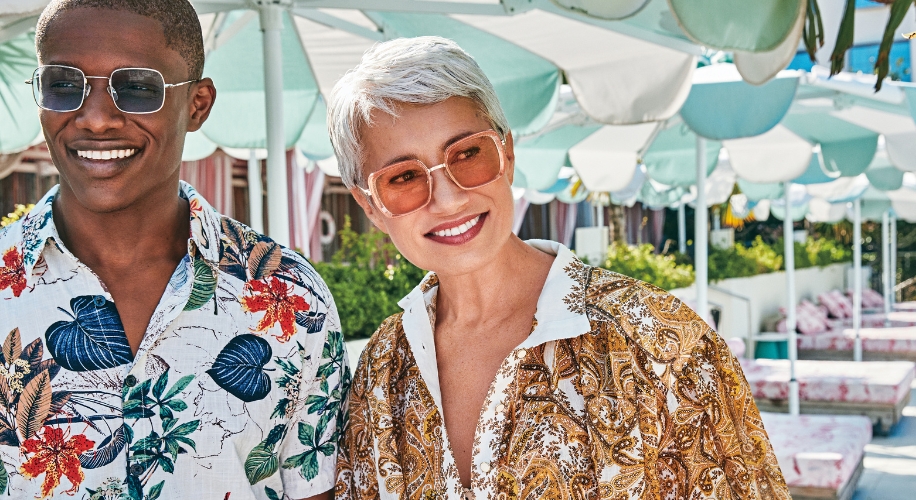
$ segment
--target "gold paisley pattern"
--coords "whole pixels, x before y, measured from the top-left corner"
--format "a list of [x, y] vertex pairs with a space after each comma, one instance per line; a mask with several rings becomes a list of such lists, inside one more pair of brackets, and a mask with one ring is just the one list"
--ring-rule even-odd
[[[558, 256], [538, 303], [537, 323], [528, 341], [508, 356], [496, 376], [478, 422], [474, 446], [471, 488], [476, 499], [790, 499], [789, 494], [742, 370], [722, 339], [677, 298], [638, 280], [583, 264], [561, 245], [542, 242], [528, 243]], [[401, 304], [405, 312], [390, 317], [378, 330], [361, 358], [349, 397], [349, 420], [342, 437], [338, 462], [337, 499], [401, 498], [406, 499], [461, 498], [462, 491], [437, 402], [438, 383], [428, 386], [420, 369], [436, 359], [425, 346], [433, 340], [411, 332], [417, 323], [408, 320], [412, 310], [433, 316], [437, 281], [432, 274]]]

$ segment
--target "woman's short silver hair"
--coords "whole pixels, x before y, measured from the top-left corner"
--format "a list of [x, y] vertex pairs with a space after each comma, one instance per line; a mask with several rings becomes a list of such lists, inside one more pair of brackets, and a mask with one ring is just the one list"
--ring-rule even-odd
[[510, 128], [492, 84], [472, 57], [451, 40], [433, 36], [411, 38], [400, 38], [376, 44], [364, 54], [358, 66], [348, 72], [335, 85], [331, 93], [328, 109], [328, 126], [331, 142], [337, 157], [342, 180], [349, 189], [361, 183], [362, 150], [359, 146], [359, 128], [371, 124], [371, 113], [376, 109], [396, 117], [398, 103], [435, 104], [457, 96], [470, 98], [477, 102], [497, 133], [505, 140]]

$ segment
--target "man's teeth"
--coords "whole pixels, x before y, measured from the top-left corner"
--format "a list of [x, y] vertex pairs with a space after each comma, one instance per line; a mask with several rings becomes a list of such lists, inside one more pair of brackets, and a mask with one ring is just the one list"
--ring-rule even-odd
[[126, 158], [134, 155], [138, 151], [135, 149], [124, 149], [122, 150], [110, 150], [106, 151], [94, 150], [86, 150], [88, 151], [77, 150], [77, 156], [93, 160], [105, 160]]
[[434, 232], [433, 234], [440, 237], [457, 236], [462, 234], [466, 232], [471, 228], [477, 225], [478, 221], [479, 223], [480, 216], [478, 216], [473, 219], [466, 222], [456, 227], [447, 229], [440, 231]]

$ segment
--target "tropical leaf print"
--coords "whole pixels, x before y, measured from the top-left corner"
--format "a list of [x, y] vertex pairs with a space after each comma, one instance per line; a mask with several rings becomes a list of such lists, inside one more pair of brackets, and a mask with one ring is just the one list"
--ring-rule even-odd
[[303, 296], [289, 294], [296, 287], [286, 284], [274, 275], [265, 280], [254, 280], [247, 282], [245, 288], [251, 295], [243, 297], [240, 301], [244, 310], [250, 312], [266, 312], [254, 330], [261, 333], [279, 322], [282, 334], [274, 336], [281, 342], [287, 342], [296, 331], [296, 313], [302, 311], [309, 311], [310, 307]]
[[42, 474], [46, 474], [41, 488], [42, 498], [52, 496], [60, 481], [61, 476], [65, 476], [71, 483], [71, 489], [62, 492], [71, 496], [77, 492], [84, 478], [78, 455], [94, 447], [94, 443], [81, 434], [68, 438], [63, 429], [45, 426], [39, 435], [23, 442], [20, 451], [29, 459], [20, 466], [20, 472], [27, 478], [36, 478]]
[[279, 458], [278, 454], [275, 450], [277, 444], [282, 440], [286, 433], [286, 427], [283, 423], [274, 427], [268, 434], [267, 438], [254, 447], [249, 453], [246, 459], [244, 466], [249, 483], [253, 485], [260, 481], [269, 477], [276, 473], [279, 468]]
[[16, 416], [18, 429], [23, 439], [28, 440], [41, 429], [51, 410], [52, 394], [50, 378], [46, 370], [30, 381], [23, 390], [18, 402]]
[[265, 493], [269, 500], [281, 500], [281, 497], [278, 492], [271, 488], [267, 486], [265, 486]]
[[185, 311], [197, 310], [213, 298], [217, 284], [216, 275], [204, 259], [198, 257], [193, 260], [193, 275], [194, 277], [190, 296], [184, 308]]
[[129, 363], [133, 357], [121, 321], [114, 303], [97, 294], [96, 296], [79, 296], [71, 299], [70, 304], [73, 314], [61, 308], [57, 308], [71, 317], [72, 321], [59, 321], [51, 325], [46, 332], [47, 346], [51, 355], [59, 365], [71, 371], [81, 372], [111, 368]]
[[270, 276], [277, 270], [280, 265], [282, 254], [281, 247], [272, 241], [259, 241], [254, 245], [249, 254], [248, 261], [248, 272], [251, 279], [257, 280], [266, 278]]
[[290, 457], [284, 461], [283, 466], [286, 469], [292, 469], [299, 468], [302, 475], [309, 481], [315, 478], [319, 471], [318, 453], [326, 456], [330, 456], [335, 452], [334, 441], [337, 437], [333, 435], [327, 440], [323, 441], [321, 439], [326, 429], [320, 422], [318, 427], [314, 429], [311, 425], [301, 422], [298, 425], [298, 440], [308, 449], [304, 452]]
[[0, 291], [10, 288], [15, 297], [19, 297], [25, 288], [27, 283], [26, 279], [23, 255], [16, 247], [12, 247], [4, 252], [3, 257], [4, 266], [0, 268]]
[[8, 485], [9, 477], [8, 473], [5, 468], [1, 463], [0, 465], [0, 494], [5, 493]]
[[119, 454], [123, 451], [127, 444], [132, 438], [132, 430], [128, 425], [123, 424], [107, 437], [95, 448], [79, 454], [79, 460], [83, 468], [88, 469], [95, 469], [109, 464], [115, 460]]
[[320, 313], [313, 311], [309, 311], [307, 312], [297, 312], [295, 316], [296, 320], [296, 324], [306, 329], [307, 333], [313, 334], [314, 333], [319, 333], [323, 328], [326, 317], [326, 313]]
[[252, 334], [243, 334], [232, 339], [217, 356], [211, 368], [206, 371], [217, 384], [231, 394], [245, 402], [252, 402], [265, 398], [270, 391], [271, 385], [270, 377], [264, 372], [264, 366], [270, 361], [272, 350], [268, 342]]
[[15, 328], [6, 338], [2, 346], [3, 359], [5, 364], [10, 364], [20, 357], [22, 353], [21, 336], [18, 328]]

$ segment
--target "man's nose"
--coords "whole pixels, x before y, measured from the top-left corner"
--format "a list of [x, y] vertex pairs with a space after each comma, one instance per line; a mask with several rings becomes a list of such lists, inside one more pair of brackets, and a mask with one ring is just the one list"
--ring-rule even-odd
[[85, 97], [83, 104], [80, 109], [76, 111], [77, 115], [75, 123], [78, 127], [96, 134], [100, 134], [110, 130], [119, 128], [124, 125], [125, 119], [123, 112], [118, 109], [108, 91], [108, 81], [100, 79], [89, 79], [89, 95]]

